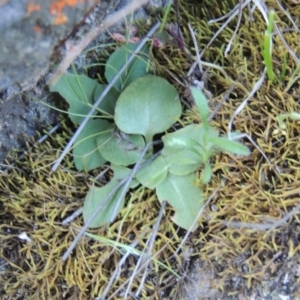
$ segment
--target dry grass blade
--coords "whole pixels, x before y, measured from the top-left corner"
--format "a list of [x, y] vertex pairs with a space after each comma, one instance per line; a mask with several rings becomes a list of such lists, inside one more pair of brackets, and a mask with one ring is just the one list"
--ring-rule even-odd
[[[220, 28], [214, 35], [206, 45], [205, 47], [200, 54], [200, 58], [202, 57], [204, 53], [213, 42], [218, 36], [226, 27], [235, 16], [239, 13], [240, 5], [238, 4], [232, 11], [229, 15], [231, 15], [230, 16], [226, 22], [224, 22]], [[188, 75], [192, 74], [193, 72], [193, 71], [197, 65], [198, 62], [195, 62], [191, 67], [188, 73]], [[242, 9], [248, 5], [251, 1], [252, 0], [246, 0], [242, 5]], [[216, 20], [213, 20], [208, 23], [211, 23], [215, 21]]]
[[[146, 245], [148, 248], [145, 254], [146, 255], [141, 256], [132, 275], [132, 281], [134, 278], [141, 265], [142, 267], [143, 265], [144, 271], [141, 281], [140, 279], [140, 284], [136, 293], [134, 294], [137, 298], [141, 292], [144, 283], [147, 275], [147, 266], [149, 266], [151, 253], [154, 246], [155, 239], [161, 222], [166, 205], [166, 201], [161, 202], [161, 207], [159, 213], [152, 231], [150, 236], [147, 242], [146, 241]], [[125, 296], [129, 290], [130, 286], [129, 282], [127, 290]]]
[[265, 69], [263, 73], [257, 82], [255, 84], [249, 94], [246, 98], [237, 108], [234, 112], [229, 122], [228, 127], [228, 131], [229, 139], [231, 134], [232, 129], [232, 125], [234, 120], [239, 113], [244, 109], [248, 102], [260, 88], [261, 87], [263, 83], [265, 78], [266, 71]]
[[[103, 300], [107, 298], [108, 293], [109, 293], [112, 286], [115, 280], [120, 276], [122, 268], [122, 266], [126, 261], [127, 259], [131, 254], [128, 250], [120, 260], [117, 265], [115, 270], [111, 275], [108, 283], [104, 291], [99, 299], [99, 300]], [[130, 244], [130, 247], [134, 248], [138, 245], [139, 241], [139, 239], [136, 239], [135, 241]]]
[[242, 10], [242, 8], [243, 0], [239, 0], [239, 14], [237, 24], [234, 32], [225, 50], [225, 55], [226, 57], [231, 48], [231, 46], [233, 42], [234, 38], [235, 38], [241, 23], [242, 13], [243, 8]]
[[297, 25], [291, 16], [289, 12], [285, 9], [284, 8], [278, 0], [276, 0], [276, 2], [279, 7], [288, 18], [291, 23], [292, 23], [295, 30], [299, 33], [300, 33], [299, 27]]
[[191, 34], [195, 48], [197, 61], [196, 61], [198, 65], [200, 72], [203, 73], [202, 63], [201, 61], [201, 57], [199, 53], [199, 50], [195, 35], [194, 31], [191, 26], [192, 25], [188, 24], [189, 30]]
[[223, 68], [218, 65], [204, 61], [201, 60], [201, 57], [203, 53], [203, 50], [200, 55], [199, 52], [199, 50], [195, 34], [190, 24], [188, 24], [189, 30], [191, 34], [193, 42], [195, 47], [196, 53], [195, 63], [193, 64], [192, 65], [188, 73], [187, 72], [187, 76], [190, 76], [193, 72], [196, 66], [197, 65], [198, 65], [200, 72], [203, 73], [203, 69], [202, 66], [204, 66], [215, 69], [219, 70], [224, 76], [226, 78], [228, 78], [228, 76], [226, 72]]

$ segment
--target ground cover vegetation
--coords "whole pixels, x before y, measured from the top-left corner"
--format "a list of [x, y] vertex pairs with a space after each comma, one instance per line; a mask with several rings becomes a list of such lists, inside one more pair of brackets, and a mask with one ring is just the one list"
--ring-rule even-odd
[[[247, 297], [298, 293], [299, 229], [297, 214], [299, 186], [299, 161], [298, 146], [299, 136], [298, 71], [299, 33], [296, 16], [300, 6], [287, 1], [284, 9], [275, 1], [264, 2], [254, 1], [203, 3], [188, 1], [178, 1], [168, 14], [161, 10], [161, 18], [167, 17], [160, 33], [148, 40], [138, 52], [134, 53], [140, 42], [131, 45], [128, 30], [124, 45], [113, 45], [101, 54], [100, 62], [92, 66], [86, 66], [86, 74], [79, 74], [75, 67], [50, 87], [51, 91], [60, 93], [69, 104], [68, 117], [63, 120], [59, 134], [52, 135], [47, 141], [37, 145], [20, 161], [13, 152], [14, 164], [1, 174], [3, 235], [2, 257], [6, 258], [11, 271], [5, 273], [6, 283], [4, 287], [7, 294], [13, 297], [19, 292], [29, 299], [36, 297], [41, 299], [77, 296], [82, 299], [130, 299], [136, 297], [143, 299], [180, 299], [189, 276], [185, 261], [199, 260], [214, 273], [215, 289], [225, 297], [240, 295]], [[51, 166], [74, 133], [85, 122], [83, 128], [59, 168], [51, 172]], [[71, 255], [64, 254], [83, 225], [89, 229], [79, 240]], [[26, 232], [31, 239], [22, 243], [10, 234], [18, 235], [21, 231]], [[227, 25], [223, 16], [235, 7], [235, 17]], [[74, 211], [81, 213], [83, 217], [64, 221]], [[118, 73], [132, 55], [133, 59], [122, 75]], [[101, 103], [96, 103], [110, 83], [111, 87]], [[7, 259], [10, 249], [18, 259], [12, 262]], [[143, 37], [145, 28], [137, 22], [138, 34]], [[204, 290], [199, 283], [199, 294]]]

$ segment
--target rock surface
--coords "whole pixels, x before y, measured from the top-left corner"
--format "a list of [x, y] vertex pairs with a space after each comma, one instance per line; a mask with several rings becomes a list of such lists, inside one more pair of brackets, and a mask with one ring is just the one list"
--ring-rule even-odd
[[45, 72], [45, 68], [49, 63], [49, 59], [55, 46], [70, 33], [81, 22], [88, 11], [96, 4], [97, 0], [83, 0], [79, 1], [75, 0], [9, 0], [2, 4], [0, 8], [0, 32], [1, 36], [0, 45], [1, 52], [0, 61], [0, 91], [17, 84], [24, 87], [33, 78], [42, 76]]
[[[75, 41], [91, 27], [102, 22], [107, 15], [115, 10], [120, 3], [120, 0], [106, 0], [95, 6], [98, 1], [94, 0], [84, 0], [78, 1], [72, 0], [48, 0], [44, 1], [38, 0], [12, 0], [8, 1], [0, 1], [0, 32], [1, 36], [0, 45], [1, 52], [0, 61], [0, 163], [11, 148], [20, 148], [24, 140], [24, 135], [29, 136], [35, 135], [36, 131], [57, 122], [58, 118], [54, 110], [44, 104], [53, 105], [53, 95], [48, 94], [45, 78], [52, 66], [59, 61], [66, 42]], [[88, 12], [93, 9], [89, 15]]]

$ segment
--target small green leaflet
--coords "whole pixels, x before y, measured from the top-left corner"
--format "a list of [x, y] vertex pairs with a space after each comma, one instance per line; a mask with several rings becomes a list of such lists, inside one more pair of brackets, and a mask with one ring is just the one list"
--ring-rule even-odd
[[[113, 86], [119, 91], [121, 91], [131, 83], [137, 79], [142, 77], [148, 74], [149, 55], [150, 49], [148, 46], [144, 46], [143, 48], [135, 57], [124, 72], [120, 76]], [[138, 44], [125, 44], [116, 49], [111, 55], [108, 60], [105, 67], [105, 76], [108, 82], [110, 82], [124, 65], [134, 50], [137, 48]]]
[[195, 101], [195, 103], [198, 109], [199, 115], [200, 113], [202, 124], [203, 122], [204, 127], [208, 126], [209, 108], [207, 100], [204, 94], [198, 89], [194, 87], [191, 87], [191, 91]]
[[249, 155], [250, 153], [249, 149], [245, 146], [238, 142], [230, 140], [226, 137], [218, 137], [214, 138], [210, 138], [209, 141], [223, 150], [227, 151], [234, 154], [241, 155]]
[[[83, 207], [83, 215], [85, 224], [105, 199], [108, 193], [122, 180], [127, 176], [128, 176], [131, 170], [127, 168], [116, 166], [111, 166], [114, 173], [113, 177], [109, 183], [102, 187], [91, 187], [85, 199]], [[125, 197], [121, 200], [119, 205], [116, 209], [117, 202], [122, 190], [122, 186], [111, 199], [104, 206], [102, 210], [92, 222], [89, 228], [97, 228], [109, 224], [111, 220], [112, 215], [115, 210], [119, 213], [124, 206]], [[137, 185], [136, 180], [132, 180], [130, 187], [134, 187]]]
[[[68, 102], [69, 106], [68, 112], [69, 116], [73, 123], [80, 124], [85, 117], [91, 109], [95, 101], [103, 91], [106, 85], [101, 85], [96, 81], [84, 75], [75, 75], [66, 73], [60, 77], [60, 78], [54, 85], [50, 86], [50, 92], [57, 92]], [[114, 111], [115, 104], [119, 94], [115, 89], [111, 89], [99, 106], [97, 110], [104, 112], [104, 114], [108, 114], [113, 115]], [[96, 108], [94, 115], [98, 113]]]
[[102, 165], [106, 162], [106, 158], [105, 160], [100, 153], [97, 148], [97, 138], [106, 131], [110, 124], [104, 120], [89, 120], [75, 141], [73, 150], [73, 154], [75, 165], [78, 171], [82, 171], [83, 170], [87, 171], [92, 170]]
[[158, 198], [160, 202], [166, 201], [174, 208], [175, 212], [174, 216], [172, 218], [173, 222], [179, 226], [187, 230], [191, 229], [191, 231], [197, 230], [198, 225], [196, 221], [193, 226], [194, 221], [204, 204], [204, 199], [202, 191], [196, 186], [196, 174], [191, 174], [184, 176], [177, 176], [169, 173], [165, 180], [157, 186], [156, 191]]

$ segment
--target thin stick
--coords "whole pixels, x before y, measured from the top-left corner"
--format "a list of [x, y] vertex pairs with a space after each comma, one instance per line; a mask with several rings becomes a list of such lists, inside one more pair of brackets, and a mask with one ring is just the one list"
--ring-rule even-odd
[[241, 23], [242, 13], [243, 9], [242, 8], [243, 0], [239, 0], [239, 12], [238, 21], [234, 32], [226, 48], [224, 53], [226, 58], [227, 56], [227, 55], [231, 48], [232, 43], [235, 37], [236, 36]]
[[[121, 290], [125, 285], [127, 285], [130, 279], [130, 278], [126, 280], [122, 285], [118, 287], [116, 291], [111, 295], [109, 297], [107, 300], [115, 299], [115, 297]], [[157, 252], [153, 255], [151, 259], [153, 259], [157, 256], [166, 248], [169, 243], [167, 243]], [[140, 267], [140, 269], [136, 272], [140, 273], [143, 269], [143, 268], [147, 266], [147, 263]], [[174, 272], [172, 272], [178, 279], [180, 278], [178, 274]], [[157, 262], [159, 262], [158, 260]], [[101, 298], [100, 300], [102, 300]]]
[[[117, 214], [118, 208], [121, 202], [128, 190], [131, 182], [136, 173], [145, 165], [143, 163], [142, 165], [142, 160], [146, 154], [146, 153], [148, 150], [153, 144], [153, 142], [149, 142], [145, 147], [141, 153], [138, 160], [137, 161], [129, 176], [127, 177], [128, 179], [125, 184], [119, 196], [118, 200], [116, 204], [110, 220], [112, 223], [115, 218]], [[152, 155], [155, 156], [155, 155], [156, 154]]]
[[[155, 224], [152, 231], [150, 236], [146, 244], [148, 248], [147, 251], [145, 255], [140, 257], [138, 262], [132, 275], [132, 281], [136, 270], [138, 270], [139, 266], [142, 265], [147, 265], [151, 262], [150, 258], [152, 250], [153, 250], [155, 239], [156, 238], [160, 223], [164, 213], [167, 201], [163, 201]], [[143, 287], [147, 274], [147, 268], [145, 267], [144, 269], [144, 273], [140, 282], [139, 287], [136, 293], [135, 294], [136, 297], [138, 297]], [[129, 290], [131, 282], [128, 285], [127, 291]], [[127, 294], [126, 292], [125, 297], [126, 299]]]
[[287, 10], [285, 9], [284, 8], [281, 4], [280, 1], [276, 0], [277, 5], [278, 5], [283, 12], [288, 18], [291, 23], [292, 23], [295, 30], [299, 33], [300, 33], [300, 31], [298, 27], [293, 19]]
[[226, 225], [227, 227], [242, 228], [246, 228], [265, 231], [263, 230], [269, 230], [274, 229], [281, 226], [299, 212], [300, 208], [300, 204], [299, 204], [295, 207], [288, 213], [282, 218], [278, 221], [267, 224], [254, 223], [240, 222], [230, 221], [226, 221], [220, 220], [220, 223]]
[[[41, 144], [43, 142], [53, 133], [60, 127], [61, 123], [58, 123], [58, 124], [51, 128], [50, 131], [45, 134], [35, 142], [38, 144]], [[19, 157], [19, 159], [23, 159], [25, 157], [26, 153], [32, 150], [31, 146], [30, 148], [29, 148], [24, 151], [23, 152]]]
[[50, 135], [56, 131], [60, 126], [63, 123], [61, 122], [60, 122], [54, 126], [45, 134], [40, 138], [37, 140], [37, 144], [38, 142], [39, 144], [45, 141], [49, 136]]
[[[187, 75], [188, 76], [190, 76], [195, 67], [195, 63], [198, 64], [200, 72], [203, 73], [203, 69], [202, 66], [210, 67], [219, 70], [225, 77], [229, 77], [228, 76], [224, 69], [218, 65], [203, 61], [201, 61], [201, 57], [202, 53], [200, 56], [199, 51], [198, 45], [197, 43], [195, 34], [190, 24], [188, 24], [188, 25], [192, 38], [195, 48], [196, 54], [196, 58], [194, 58], [190, 53], [191, 57], [195, 60], [195, 62], [190, 69]], [[203, 51], [202, 52], [203, 54]]]
[[97, 208], [90, 218], [82, 228], [73, 241], [67, 250], [64, 254], [61, 259], [62, 261], [66, 261], [68, 257], [76, 246], [79, 240], [83, 235], [97, 215], [100, 213], [103, 208], [113, 196], [126, 181], [127, 179], [127, 177], [126, 177], [115, 186], [107, 195], [104, 199], [103, 201]]
[[[78, 209], [73, 213], [62, 221], [61, 224], [62, 226], [66, 226], [68, 225], [76, 218], [80, 215], [81, 215], [82, 211], [83, 211], [83, 207], [81, 207]], [[101, 179], [110, 168], [111, 167], [107, 167], [101, 172], [100, 173], [95, 179], [96, 182], [99, 178], [101, 182]]]
[[263, 73], [259, 79], [255, 84], [251, 91], [247, 97], [237, 108], [234, 112], [229, 122], [228, 127], [228, 134], [229, 140], [231, 137], [232, 125], [235, 118], [244, 108], [246, 105], [249, 99], [251, 99], [255, 93], [259, 90], [261, 86], [264, 81], [266, 72], [266, 68]]
[[[116, 267], [114, 271], [110, 276], [110, 279], [107, 285], [102, 294], [100, 299], [106, 299], [107, 295], [108, 294], [113, 283], [120, 275], [122, 270], [122, 266], [131, 253], [128, 250], [123, 256]], [[138, 244], [140, 240], [137, 238], [128, 246], [134, 248], [135, 248]]]
[[60, 156], [56, 161], [51, 170], [53, 173], [57, 169], [63, 159], [67, 154], [78, 136], [79, 135], [90, 118], [94, 113], [95, 112], [95, 108], [99, 106], [99, 105], [118, 79], [135, 57], [135, 56], [142, 48], [150, 36], [159, 28], [161, 22], [157, 22], [151, 29], [148, 33], [140, 43], [139, 45], [131, 55], [127, 61], [124, 65], [118, 72], [107, 86], [94, 104], [94, 105], [74, 134], [69, 142]]
[[199, 52], [198, 44], [196, 40], [195, 34], [190, 24], [188, 22], [188, 27], [192, 37], [193, 43], [195, 47], [196, 55], [196, 61], [198, 64], [199, 70], [202, 74], [203, 72], [202, 66], [201, 59]]
[[227, 92], [223, 97], [221, 101], [216, 105], [215, 109], [211, 113], [208, 118], [209, 123], [214, 117], [224, 103], [229, 97], [233, 90], [234, 90], [235, 86], [233, 83], [230, 88]]
[[79, 209], [78, 209], [68, 217], [64, 219], [61, 223], [62, 226], [66, 226], [68, 225], [76, 218], [82, 213], [83, 209], [81, 206]]
[[[225, 29], [229, 22], [239, 13], [240, 9], [244, 10], [243, 9], [252, 1], [250, 0], [246, 0], [242, 5], [242, 7], [240, 7], [240, 3], [236, 5], [232, 11], [231, 10], [232, 14], [231, 15], [226, 22], [224, 22], [220, 28], [214, 35], [205, 47], [201, 53], [200, 56], [202, 56], [206, 50], [212, 43], [220, 33], [221, 31]], [[207, 23], [210, 24], [214, 22], [214, 20], [212, 20]]]
[[[63, 226], [67, 226], [76, 218], [82, 214], [83, 210], [83, 208], [81, 207], [78, 209], [73, 213], [62, 221], [61, 224]], [[160, 152], [155, 154], [144, 162], [140, 167], [141, 169], [147, 164], [148, 164], [156, 158], [160, 153]], [[98, 175], [95, 179], [96, 180], [107, 172], [110, 168], [111, 167], [108, 167]]]

